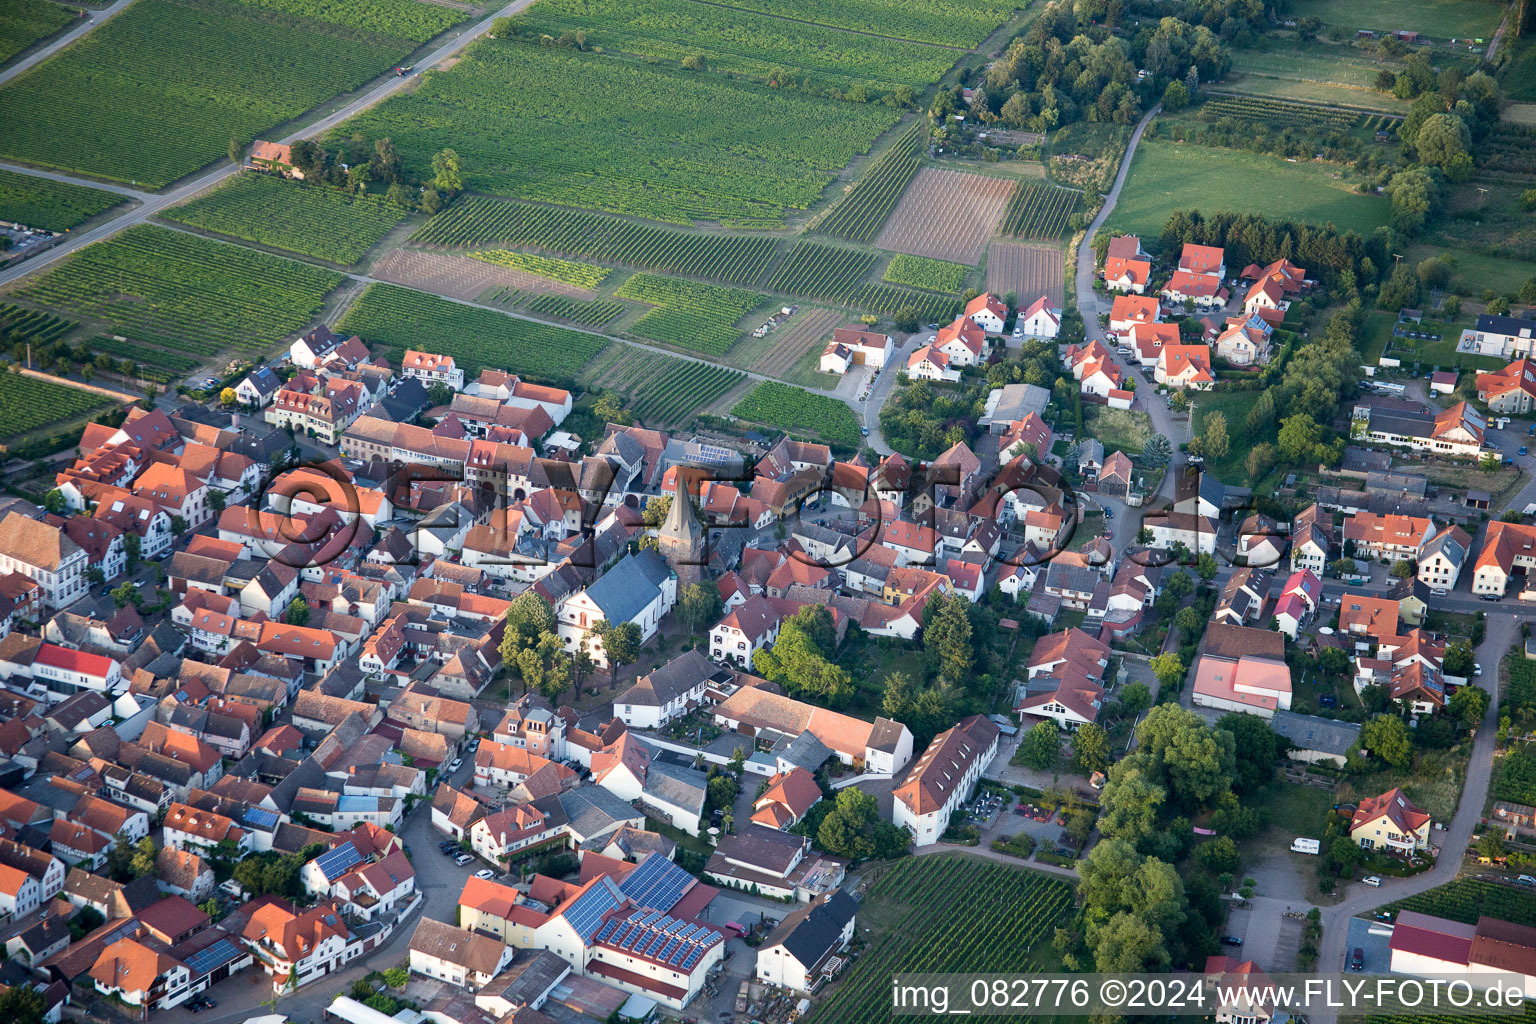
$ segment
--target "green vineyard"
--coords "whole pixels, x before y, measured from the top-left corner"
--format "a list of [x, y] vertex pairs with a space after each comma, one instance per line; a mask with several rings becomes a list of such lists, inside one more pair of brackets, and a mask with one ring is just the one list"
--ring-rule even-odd
[[889, 932], [874, 943], [832, 988], [829, 997], [809, 1015], [811, 1024], [855, 1024], [892, 1019], [891, 982], [892, 973], [1001, 972], [1020, 975], [1039, 969], [1036, 950], [1048, 944], [1060, 919], [1073, 902], [1070, 882], [1031, 871], [955, 855], [913, 858], [899, 862], [878, 880], [865, 897], [863, 912], [879, 908], [881, 920], [891, 923]]
[[1439, 1014], [1417, 1013], [1409, 1015], [1372, 1015], [1364, 1018], [1365, 1024], [1536, 1024], [1536, 1001], [1527, 998], [1522, 1012], [1510, 1015], [1477, 1014], [1448, 1012]]
[[1526, 926], [1536, 926], [1536, 901], [1526, 889], [1470, 878], [1460, 878], [1439, 887], [1411, 896], [1391, 906], [1395, 910], [1411, 910], [1474, 925], [1480, 916], [1486, 915]]
[[766, 296], [742, 289], [728, 288], [642, 273], [629, 278], [613, 293], [618, 297], [644, 302], [656, 306], [631, 326], [636, 335], [711, 355], [722, 355], [738, 341], [742, 333], [733, 325], [750, 311], [766, 302]]
[[883, 274], [883, 280], [893, 283], [937, 292], [960, 293], [970, 268], [958, 263], [899, 253], [890, 262]]
[[730, 410], [733, 416], [800, 436], [816, 437], [844, 448], [856, 448], [860, 441], [860, 426], [852, 410], [840, 400], [774, 381], [766, 381], [759, 384]]
[[940, 323], [953, 319], [961, 307], [958, 299], [884, 284], [869, 284], [860, 289], [851, 297], [850, 304], [873, 313], [895, 316], [906, 307], [912, 309], [921, 323]]
[[71, 229], [92, 217], [126, 201], [122, 196], [109, 192], [0, 169], [0, 219], [57, 233]]
[[117, 404], [102, 395], [15, 373], [0, 373], [0, 440], [8, 440], [40, 427], [58, 424]]
[[522, 320], [392, 285], [370, 284], [338, 324], [337, 331], [361, 336], [367, 343], [385, 346], [391, 359], [398, 359], [408, 347], [451, 355], [470, 378], [484, 368], [501, 369], [537, 380], [561, 383], [569, 381], [607, 343], [603, 338], [554, 326]]
[[257, 352], [269, 350], [286, 335], [304, 328], [321, 309], [325, 296], [343, 280], [341, 275], [314, 266], [164, 228], [137, 224], [111, 239], [85, 247], [16, 293], [21, 299], [103, 321], [116, 333], [165, 344], [177, 350], [210, 355], [231, 348]]
[[161, 214], [167, 220], [348, 266], [354, 265], [406, 216], [406, 212], [377, 195], [355, 193], [333, 186], [298, 183], [273, 175], [251, 172], [243, 173], [221, 187], [184, 206], [170, 208]]
[[758, 283], [777, 249], [777, 240], [767, 237], [694, 234], [670, 228], [638, 224], [600, 215], [477, 196], [465, 197], [427, 223], [412, 239], [418, 244], [448, 247], [467, 247], [502, 244], [536, 248], [644, 269], [714, 279], [734, 284], [751, 285]]
[[1321, 129], [1327, 131], [1347, 132], [1360, 122], [1361, 115], [1355, 112], [1252, 96], [1218, 96], [1207, 101], [1200, 109], [1202, 119], [1209, 120], [1225, 118], [1277, 128], [1293, 127]]
[[595, 385], [625, 397], [630, 410], [644, 425], [658, 428], [685, 422], [693, 414], [721, 397], [746, 376], [741, 372], [701, 362], [691, 362], [623, 345], [620, 355], [596, 377]]
[[486, 250], [467, 254], [475, 259], [583, 288], [596, 289], [611, 272], [608, 268], [564, 259], [505, 250]]
[[1005, 211], [1002, 230], [1008, 235], [1046, 239], [1058, 239], [1066, 233], [1069, 217], [1076, 208], [1081, 194], [1075, 190], [1044, 184], [1020, 182]]
[[539, 295], [528, 302], [525, 308], [531, 313], [565, 320], [583, 326], [594, 327], [607, 324], [622, 314], [626, 308], [622, 303], [600, 300], [587, 302], [556, 295]]
[[75, 321], [41, 311], [25, 309], [10, 303], [0, 303], [0, 339], [7, 343], [29, 343], [41, 345], [53, 342], [67, 334], [77, 325]]
[[873, 238], [920, 167], [919, 155], [926, 136], [926, 130], [920, 122], [912, 126], [880, 157], [872, 164], [844, 197], [821, 221], [815, 231], [857, 242], [868, 242]]
[[117, 361], [128, 360], [135, 363], [139, 377], [165, 383], [171, 382], [185, 376], [199, 366], [203, 360], [129, 341], [119, 341], [110, 337], [98, 336], [84, 343], [83, 348], [92, 353], [105, 353]]
[[6, 61], [41, 39], [69, 25], [76, 16], [73, 10], [47, 0], [8, 0], [4, 13], [0, 15], [0, 62]]
[[801, 241], [796, 244], [767, 285], [770, 290], [832, 301], [845, 301], [872, 266], [876, 258], [873, 252], [836, 247], [808, 241]]

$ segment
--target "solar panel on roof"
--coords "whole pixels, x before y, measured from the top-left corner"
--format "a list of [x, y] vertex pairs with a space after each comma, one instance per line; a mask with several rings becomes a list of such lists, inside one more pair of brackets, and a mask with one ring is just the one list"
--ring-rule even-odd
[[[574, 902], [563, 915], [584, 944], [590, 944], [593, 936], [601, 925], [603, 916], [619, 906], [618, 890], [610, 883], [595, 885]], [[603, 882], [607, 883], [608, 879], [604, 878]]]
[[686, 944], [680, 944], [678, 949], [672, 953], [666, 962], [672, 965], [680, 965], [692, 947]]
[[612, 934], [618, 927], [620, 922], [614, 920], [610, 920], [604, 924], [602, 928], [597, 935], [594, 941], [602, 941]]
[[652, 925], [658, 919], [665, 916], [661, 911], [650, 911], [641, 921], [640, 923], [647, 926]]
[[665, 962], [672, 956], [675, 951], [681, 944], [677, 939], [670, 939], [656, 955], [656, 959]]
[[712, 930], [705, 939], [701, 940], [704, 945], [709, 945], [722, 939], [721, 933]]
[[681, 966], [686, 970], [691, 969], [701, 958], [703, 954], [701, 949], [691, 949]]
[[279, 819], [276, 813], [265, 808], [251, 807], [246, 809], [242, 819], [247, 823], [262, 828], [269, 828], [277, 825]]
[[681, 919], [672, 919], [666, 926], [664, 930], [670, 935], [676, 934], [687, 925], [687, 922]]
[[665, 933], [657, 933], [645, 946], [642, 955], [649, 957], [655, 953], [666, 939]]
[[665, 857], [652, 853], [626, 878], [621, 886], [624, 895], [640, 906], [668, 910], [677, 903], [685, 891], [695, 883], [696, 878]]
[[220, 939], [209, 947], [187, 958], [186, 963], [194, 978], [207, 974], [218, 967], [231, 962], [240, 956], [240, 949], [227, 939]]
[[696, 932], [703, 930], [702, 927], [696, 924], [687, 924], [689, 925], [677, 934], [678, 939], [687, 939]]
[[631, 932], [620, 945], [624, 950], [633, 950], [637, 942], [647, 934], [643, 929], [635, 928]]
[[347, 841], [317, 858], [317, 865], [324, 876], [328, 879], [335, 879], [355, 865], [362, 862], [362, 858], [351, 842]]

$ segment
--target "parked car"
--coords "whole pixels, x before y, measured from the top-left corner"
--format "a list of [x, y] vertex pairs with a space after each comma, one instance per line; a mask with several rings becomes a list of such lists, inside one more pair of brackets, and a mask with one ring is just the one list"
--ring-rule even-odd
[[458, 771], [461, 768], [463, 763], [462, 758], [455, 758], [448, 764], [448, 770], [450, 773]]
[[1355, 947], [1351, 953], [1350, 970], [1358, 972], [1363, 970], [1363, 949], [1360, 947]]
[[1113, 513], [1110, 508], [1106, 507], [1104, 510], [1104, 518], [1107, 520], [1113, 520]]
[[1474, 669], [1473, 676], [1480, 676], [1484, 673], [1480, 664], [1481, 663], [1474, 663]]
[[1496, 442], [1492, 440], [1485, 440], [1485, 447], [1496, 451], [1501, 450], [1501, 446]]
[[495, 872], [489, 869], [482, 869], [475, 872], [475, 877], [480, 879], [489, 880], [495, 878]]
[[1517, 877], [1516, 882], [1517, 884], [1529, 887], [1536, 887], [1536, 878], [1530, 875], [1522, 874]]
[[1523, 445], [1518, 449], [1518, 454], [1521, 456], [1526, 456], [1528, 453], [1528, 447]]
[[461, 866], [471, 863], [474, 859], [472, 855], [465, 853], [461, 853], [455, 857], [455, 861], [456, 865]]
[[1449, 593], [1448, 589], [1444, 588], [1435, 588], [1431, 590], [1432, 596], [1442, 597], [1447, 596]]
[[1227, 935], [1222, 937], [1221, 941], [1224, 945], [1236, 947], [1242, 946], [1243, 940], [1235, 936]]
[[1382, 883], [1380, 876], [1368, 876], [1363, 879], [1364, 884], [1371, 887], [1380, 887]]
[[1339, 704], [1336, 697], [1332, 695], [1323, 695], [1319, 697], [1319, 706], [1330, 708], [1335, 707]]

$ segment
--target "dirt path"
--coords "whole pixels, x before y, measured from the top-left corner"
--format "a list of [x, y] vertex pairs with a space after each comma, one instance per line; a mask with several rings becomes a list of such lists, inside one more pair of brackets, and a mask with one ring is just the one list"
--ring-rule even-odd
[[22, 375], [89, 392], [123, 402], [135, 402], [141, 399], [143, 395], [133, 395], [100, 386], [21, 367], [18, 372]]

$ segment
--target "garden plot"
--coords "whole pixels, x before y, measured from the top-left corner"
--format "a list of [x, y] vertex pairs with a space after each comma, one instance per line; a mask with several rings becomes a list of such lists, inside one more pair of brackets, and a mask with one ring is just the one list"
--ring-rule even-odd
[[466, 301], [474, 301], [489, 290], [507, 288], [553, 295], [588, 301], [596, 297], [594, 291], [517, 269], [443, 253], [397, 248], [387, 254], [372, 268], [371, 275], [377, 279]]
[[1008, 242], [996, 241], [991, 244], [987, 261], [986, 284], [988, 291], [1001, 295], [1014, 292], [1021, 308], [1046, 293], [1056, 308], [1063, 308], [1064, 256], [1059, 249]]
[[909, 186], [875, 243], [879, 248], [973, 265], [979, 262], [989, 239], [996, 231], [1017, 183], [1010, 180], [957, 171], [924, 168]]
[[751, 369], [765, 375], [782, 377], [809, 351], [843, 321], [844, 317], [836, 311], [818, 308], [814, 308], [807, 311], [788, 327], [769, 334], [768, 339], [772, 344], [752, 364]]

